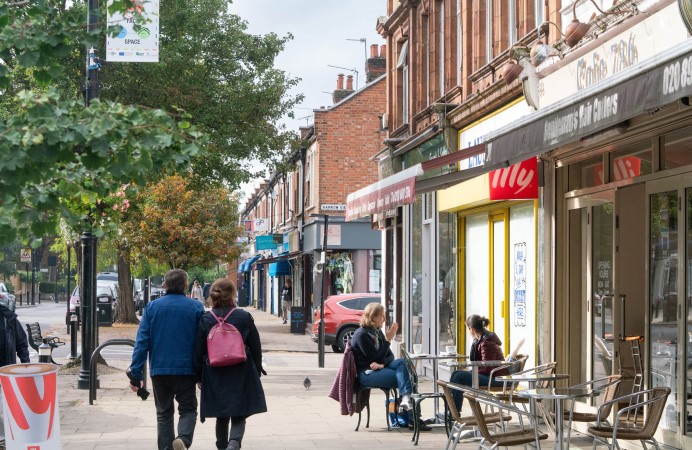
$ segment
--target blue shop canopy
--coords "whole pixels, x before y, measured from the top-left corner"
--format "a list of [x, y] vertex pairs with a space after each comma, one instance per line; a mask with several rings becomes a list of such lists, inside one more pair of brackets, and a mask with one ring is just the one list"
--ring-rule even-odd
[[252, 270], [252, 266], [257, 260], [261, 258], [261, 255], [256, 255], [252, 257], [245, 260], [240, 264], [238, 269], [238, 273], [242, 273], [251, 271]]
[[285, 275], [291, 275], [291, 266], [289, 262], [285, 260], [281, 260], [276, 262], [269, 265], [269, 276], [274, 277]]

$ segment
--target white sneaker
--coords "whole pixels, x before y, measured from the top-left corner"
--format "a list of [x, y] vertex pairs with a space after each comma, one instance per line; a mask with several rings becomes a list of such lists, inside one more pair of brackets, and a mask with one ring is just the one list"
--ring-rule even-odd
[[173, 441], [172, 446], [173, 444], [173, 450], [186, 450], [188, 449], [182, 440], [183, 439], [177, 438]]
[[411, 410], [412, 408], [411, 402], [410, 398], [404, 398], [406, 399], [402, 399], [400, 404], [399, 409], [400, 412], [407, 411]]

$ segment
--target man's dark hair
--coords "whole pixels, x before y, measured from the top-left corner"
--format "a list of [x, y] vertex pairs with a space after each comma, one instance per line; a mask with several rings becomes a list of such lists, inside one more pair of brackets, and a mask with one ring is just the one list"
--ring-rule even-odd
[[164, 278], [164, 282], [166, 285], [166, 292], [173, 294], [185, 294], [187, 286], [188, 276], [187, 272], [181, 269], [172, 269], [165, 274]]

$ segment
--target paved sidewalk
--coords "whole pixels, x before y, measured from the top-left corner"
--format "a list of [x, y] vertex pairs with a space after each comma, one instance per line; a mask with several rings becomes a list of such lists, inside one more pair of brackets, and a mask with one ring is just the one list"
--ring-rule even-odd
[[[327, 351], [325, 368], [317, 368], [316, 346], [308, 336], [290, 335], [288, 325], [283, 325], [281, 320], [266, 313], [247, 308], [253, 314], [262, 338], [268, 374], [262, 377], [269, 411], [249, 418], [242, 449], [314, 449], [318, 448], [339, 449], [400, 449], [413, 448], [410, 431], [406, 429], [386, 430], [384, 396], [379, 390], [372, 390], [370, 428], [364, 428], [365, 414], [360, 432], [354, 432], [358, 417], [340, 416], [338, 403], [327, 397], [342, 356]], [[60, 374], [59, 379], [59, 394], [60, 420], [63, 448], [71, 450], [144, 449], [156, 450], [156, 422], [153, 396], [142, 402], [127, 386], [128, 382], [123, 372], [108, 370], [112, 373], [100, 375], [100, 385], [94, 405], [89, 406], [88, 391], [76, 389], [78, 375]], [[209, 419], [203, 424], [198, 422], [192, 449], [215, 450], [214, 419]], [[443, 427], [421, 434], [419, 449], [444, 449], [446, 440]], [[425, 418], [432, 415], [432, 400], [426, 400], [423, 404]], [[110, 365], [122, 370], [129, 364], [125, 361], [109, 361]], [[304, 377], [309, 375], [313, 386], [307, 391], [303, 386]], [[459, 444], [458, 449], [477, 448], [477, 444]], [[109, 331], [103, 330], [100, 342], [106, 341]], [[551, 440], [542, 448], [552, 448]], [[582, 448], [591, 447], [585, 443]]]

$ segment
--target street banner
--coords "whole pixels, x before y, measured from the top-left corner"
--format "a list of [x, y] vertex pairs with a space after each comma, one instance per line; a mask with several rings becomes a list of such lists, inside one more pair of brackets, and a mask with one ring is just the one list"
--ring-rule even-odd
[[108, 0], [108, 7], [107, 22], [109, 27], [119, 25], [121, 31], [116, 35], [107, 34], [106, 47], [106, 60], [110, 62], [159, 62], [159, 0], [134, 0], [135, 6], [123, 14], [111, 12], [110, 7], [114, 0]]
[[32, 363], [8, 365], [0, 368], [0, 382], [2, 386], [2, 405], [4, 412], [4, 421], [6, 446], [7, 450], [61, 450], [61, 439], [57, 392], [57, 366], [50, 364]]

